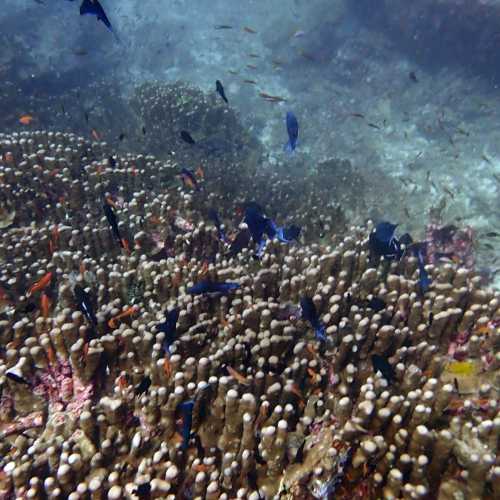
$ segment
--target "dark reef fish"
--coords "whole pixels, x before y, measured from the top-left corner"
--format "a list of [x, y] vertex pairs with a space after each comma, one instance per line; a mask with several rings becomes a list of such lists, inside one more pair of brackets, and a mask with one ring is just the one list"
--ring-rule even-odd
[[150, 483], [146, 482], [141, 484], [134, 490], [133, 489], [133, 494], [137, 496], [140, 500], [147, 500], [152, 497], [151, 496], [151, 487]]
[[419, 287], [421, 295], [424, 295], [428, 290], [430, 286], [431, 280], [425, 268], [425, 265], [423, 251], [422, 249], [418, 249], [416, 253], [417, 253], [418, 266], [419, 270]]
[[226, 242], [228, 241], [223, 228], [218, 214], [216, 210], [212, 208], [208, 210], [208, 215], [209, 219], [213, 222], [217, 230], [217, 234], [220, 241]]
[[219, 80], [216, 80], [216, 90], [217, 92], [226, 103], [228, 103], [228, 100], [225, 94], [225, 92], [224, 88], [222, 84]]
[[293, 112], [289, 111], [286, 116], [286, 123], [287, 131], [289, 139], [285, 145], [284, 150], [291, 153], [295, 150], [297, 144], [299, 128], [298, 122], [296, 117]]
[[235, 256], [245, 248], [247, 248], [250, 242], [251, 237], [250, 232], [246, 229], [240, 230], [237, 234], [235, 238], [231, 243], [228, 255], [231, 257]]
[[106, 217], [114, 235], [121, 247], [124, 248], [124, 244], [118, 227], [118, 223], [116, 215], [111, 205], [107, 201], [103, 206], [104, 213]]
[[180, 136], [183, 141], [187, 143], [192, 145], [196, 144], [190, 133], [184, 130], [183, 129], [180, 133]]
[[397, 225], [387, 222], [380, 222], [372, 232], [369, 237], [369, 245], [370, 251], [373, 255], [391, 260], [400, 260], [405, 252], [403, 245], [407, 246], [411, 244], [412, 240], [410, 235], [406, 233], [399, 239], [395, 236], [395, 232]]
[[240, 286], [238, 283], [230, 282], [225, 282], [219, 283], [213, 282], [209, 280], [204, 280], [191, 287], [187, 289], [187, 293], [192, 295], [196, 295], [213, 293], [217, 293], [226, 294], [233, 290], [240, 288]]
[[144, 393], [148, 390], [151, 385], [152, 382], [150, 377], [149, 376], [145, 376], [142, 380], [135, 388], [135, 393], [136, 395], [140, 395]]
[[257, 258], [261, 256], [265, 246], [264, 234], [267, 233], [270, 238], [274, 237], [276, 233], [271, 220], [264, 216], [262, 208], [257, 203], [251, 202], [246, 204], [245, 211], [244, 221], [247, 225], [253, 241], [258, 247], [256, 254]]
[[390, 385], [395, 377], [394, 370], [387, 360], [387, 358], [377, 354], [371, 356], [373, 368], [375, 372], [380, 371], [382, 375], [387, 381]]
[[415, 72], [411, 71], [409, 74], [409, 79], [415, 83], [418, 83], [418, 80], [416, 76]]
[[162, 346], [163, 349], [166, 354], [170, 354], [170, 347], [175, 340], [176, 332], [176, 328], [177, 322], [179, 315], [179, 308], [175, 308], [165, 313], [166, 318], [164, 322], [157, 324], [157, 330], [164, 333], [165, 337]]
[[194, 400], [189, 400], [180, 404], [178, 407], [180, 409], [182, 416], [182, 436], [183, 438], [182, 449], [186, 450], [188, 446], [191, 434], [192, 420], [192, 415], [194, 404]]
[[112, 26], [103, 8], [98, 0], [83, 0], [83, 1], [80, 7], [80, 15], [84, 15], [87, 14], [96, 16], [98, 21], [102, 21], [107, 28], [112, 32], [113, 32]]
[[73, 291], [76, 301], [78, 307], [88, 322], [92, 327], [96, 327], [97, 323], [97, 319], [94, 312], [93, 305], [93, 301], [91, 296], [85, 290], [81, 285], [75, 284]]
[[326, 336], [325, 327], [320, 320], [315, 305], [310, 297], [304, 297], [300, 299], [300, 303], [302, 311], [302, 319], [309, 321], [314, 330], [315, 334], [317, 340], [324, 341], [326, 340]]

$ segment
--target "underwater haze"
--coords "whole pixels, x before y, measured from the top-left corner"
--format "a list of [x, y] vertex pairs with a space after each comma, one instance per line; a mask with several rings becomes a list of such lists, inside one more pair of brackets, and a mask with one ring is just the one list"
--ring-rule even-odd
[[60, 0], [1, 0], [0, 25], [0, 498], [217, 499], [500, 498], [498, 451], [500, 368], [500, 71], [498, 59], [500, 0]]

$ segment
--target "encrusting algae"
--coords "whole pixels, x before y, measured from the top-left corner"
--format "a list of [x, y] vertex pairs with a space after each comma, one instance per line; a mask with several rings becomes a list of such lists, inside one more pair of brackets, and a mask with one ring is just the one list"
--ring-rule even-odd
[[[117, 157], [110, 167], [108, 146], [67, 134], [33, 131], [0, 138], [0, 172], [2, 196], [15, 210], [14, 226], [3, 231], [0, 244], [2, 309], [0, 319], [0, 498], [42, 499], [133, 498], [191, 499], [432, 498], [500, 498], [500, 467], [498, 463], [500, 363], [499, 343], [500, 295], [480, 287], [481, 280], [469, 269], [453, 263], [425, 265], [431, 286], [422, 293], [420, 259], [411, 253], [400, 260], [372, 262], [368, 250], [373, 224], [350, 227], [342, 237], [325, 228], [321, 246], [306, 229], [296, 245], [269, 240], [258, 262], [249, 248], [229, 254], [220, 229], [207, 221], [207, 210], [216, 205], [223, 221], [236, 232], [246, 231], [233, 210], [244, 199], [226, 200], [209, 179], [221, 174], [206, 168], [199, 193], [178, 184], [167, 189], [181, 169], [172, 161], [132, 155]], [[289, 211], [305, 228], [308, 219], [329, 214], [327, 204], [307, 204]], [[310, 322], [300, 317], [301, 298], [309, 296], [325, 330], [318, 339]], [[113, 199], [116, 228], [127, 245], [120, 245], [101, 211], [105, 198]], [[373, 355], [389, 365], [391, 377], [374, 370]], [[464, 376], [475, 379], [470, 388], [461, 387]]]

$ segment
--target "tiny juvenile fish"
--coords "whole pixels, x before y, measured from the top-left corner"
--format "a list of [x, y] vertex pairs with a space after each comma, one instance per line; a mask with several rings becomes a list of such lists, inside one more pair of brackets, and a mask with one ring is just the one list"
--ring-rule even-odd
[[226, 103], [228, 103], [228, 99], [226, 97], [224, 88], [222, 84], [219, 80], [216, 80], [216, 90], [217, 92]]
[[118, 138], [120, 140], [118, 141], [123, 141], [123, 140], [125, 137], [126, 136], [125, 133], [121, 133]]
[[415, 83], [418, 83], [418, 80], [416, 76], [415, 72], [411, 71], [409, 74], [409, 79]]
[[281, 97], [282, 96], [276, 96], [268, 94], [264, 92], [259, 92], [259, 96], [269, 101], [274, 102], [284, 102], [288, 101], [286, 99]]
[[243, 82], [249, 84], [253, 85], [257, 85], [258, 84], [257, 82], [253, 80], [246, 79], [244, 80], [243, 81]]
[[242, 29], [246, 32], [251, 34], [255, 34], [258, 32], [253, 29], [249, 27], [246, 26]]
[[214, 29], [219, 30], [224, 30], [233, 29], [233, 26], [229, 25], [227, 25], [221, 24], [223, 25], [216, 25], [215, 24]]
[[180, 133], [180, 136], [183, 141], [187, 143], [192, 145], [196, 144], [190, 133], [184, 130], [183, 129]]

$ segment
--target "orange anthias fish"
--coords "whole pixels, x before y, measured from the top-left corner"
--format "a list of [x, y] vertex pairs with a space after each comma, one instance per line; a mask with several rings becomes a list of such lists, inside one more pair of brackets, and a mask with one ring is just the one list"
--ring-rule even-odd
[[172, 369], [171, 364], [168, 358], [165, 358], [164, 365], [163, 363], [164, 372], [168, 379], [170, 377], [172, 373]]
[[226, 368], [229, 374], [239, 382], [240, 384], [248, 386], [250, 383], [246, 378], [230, 366], [227, 366]]
[[28, 114], [24, 114], [19, 118], [19, 122], [24, 125], [30, 125], [33, 120], [34, 120], [33, 116], [32, 116]]
[[108, 321], [108, 326], [112, 329], [116, 329], [118, 326], [117, 321], [119, 321], [125, 318], [130, 317], [137, 313], [139, 309], [137, 306], [131, 306], [124, 311]]
[[48, 296], [43, 292], [42, 291], [40, 303], [40, 308], [42, 315], [43, 318], [48, 318], [51, 305], [51, 302]]
[[130, 255], [131, 252], [129, 242], [124, 238], [122, 238], [121, 241], [123, 245], [123, 248], [128, 255]]
[[200, 165], [196, 168], [195, 174], [199, 179], [204, 180], [205, 178], [204, 174], [204, 170], [202, 166]]
[[39, 291], [44, 289], [51, 283], [52, 277], [52, 273], [48, 272], [39, 280], [32, 285], [30, 287], [27, 292], [28, 297], [34, 293], [34, 292]]
[[99, 141], [101, 140], [101, 136], [100, 135], [96, 130], [97, 129], [91, 129], [91, 134], [93, 138], [97, 141]]

